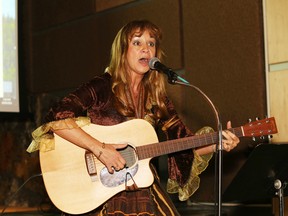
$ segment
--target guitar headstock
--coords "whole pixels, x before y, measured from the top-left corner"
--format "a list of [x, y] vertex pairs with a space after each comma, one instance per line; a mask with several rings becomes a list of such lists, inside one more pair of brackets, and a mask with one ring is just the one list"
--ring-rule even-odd
[[243, 132], [244, 136], [251, 137], [255, 137], [269, 135], [274, 134], [278, 132], [274, 116], [269, 118], [263, 119], [262, 120], [258, 120], [251, 122], [248, 123], [243, 126], [242, 127]]

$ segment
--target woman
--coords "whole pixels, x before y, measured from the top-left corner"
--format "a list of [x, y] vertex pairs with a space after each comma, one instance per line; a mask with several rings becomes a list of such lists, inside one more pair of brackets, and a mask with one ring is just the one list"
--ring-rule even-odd
[[[160, 45], [162, 35], [160, 29], [151, 22], [144, 20], [130, 22], [122, 27], [116, 36], [112, 45], [110, 63], [104, 74], [94, 78], [89, 82], [83, 85], [63, 99], [50, 110], [46, 118], [47, 122], [41, 128], [43, 133], [52, 132], [76, 145], [92, 152], [106, 167], [111, 174], [125, 168], [126, 162], [117, 149], [125, 148], [127, 144], [104, 143], [94, 138], [87, 133], [76, 123], [77, 117], [86, 115], [93, 124], [106, 125], [113, 125], [137, 118], [146, 120], [159, 132], [164, 133], [167, 139], [174, 139], [193, 135], [178, 117], [172, 103], [166, 95], [163, 75], [155, 70], [150, 70], [148, 63], [152, 57], [161, 58], [163, 54]], [[121, 192], [109, 200], [102, 206], [94, 211], [95, 215], [179, 215], [166, 193], [161, 188], [155, 171], [155, 180], [151, 187], [128, 192]], [[215, 150], [215, 144], [206, 147], [170, 154], [168, 158], [169, 176], [167, 188], [170, 193], [179, 193], [180, 200], [186, 200], [194, 193], [200, 180], [198, 176], [207, 166], [212, 154]], [[225, 150], [229, 151], [238, 145], [239, 139], [232, 133], [228, 131], [223, 131], [223, 141]], [[227, 127], [231, 128], [231, 123], [227, 122]]]

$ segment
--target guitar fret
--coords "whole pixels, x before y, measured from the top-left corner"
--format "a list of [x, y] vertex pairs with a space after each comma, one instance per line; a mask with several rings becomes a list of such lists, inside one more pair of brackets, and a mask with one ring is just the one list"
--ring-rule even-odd
[[[198, 147], [202, 147], [204, 146], [218, 143], [219, 139], [218, 136], [218, 132], [211, 132], [213, 133], [209, 133], [195, 136], [186, 137], [178, 139], [165, 141], [163, 142], [150, 144], [137, 147], [138, 158], [141, 160], [141, 159], [150, 158], [158, 156], [175, 152], [177, 152]], [[241, 138], [242, 134], [241, 128], [235, 128], [230, 130]]]

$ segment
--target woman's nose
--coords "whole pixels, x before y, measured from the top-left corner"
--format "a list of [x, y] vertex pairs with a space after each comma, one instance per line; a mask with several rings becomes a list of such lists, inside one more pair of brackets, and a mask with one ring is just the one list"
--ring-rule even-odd
[[148, 52], [149, 50], [149, 46], [146, 44], [145, 43], [142, 47], [142, 52]]

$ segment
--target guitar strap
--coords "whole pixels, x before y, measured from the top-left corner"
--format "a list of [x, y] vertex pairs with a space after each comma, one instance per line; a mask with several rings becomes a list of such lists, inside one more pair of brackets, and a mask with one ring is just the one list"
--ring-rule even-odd
[[[125, 190], [128, 191], [134, 191], [139, 190], [139, 188], [134, 180], [132, 175], [128, 172], [126, 175], [125, 182]], [[129, 186], [127, 184], [129, 178], [128, 177], [129, 176], [131, 180], [132, 178], [133, 184]]]

